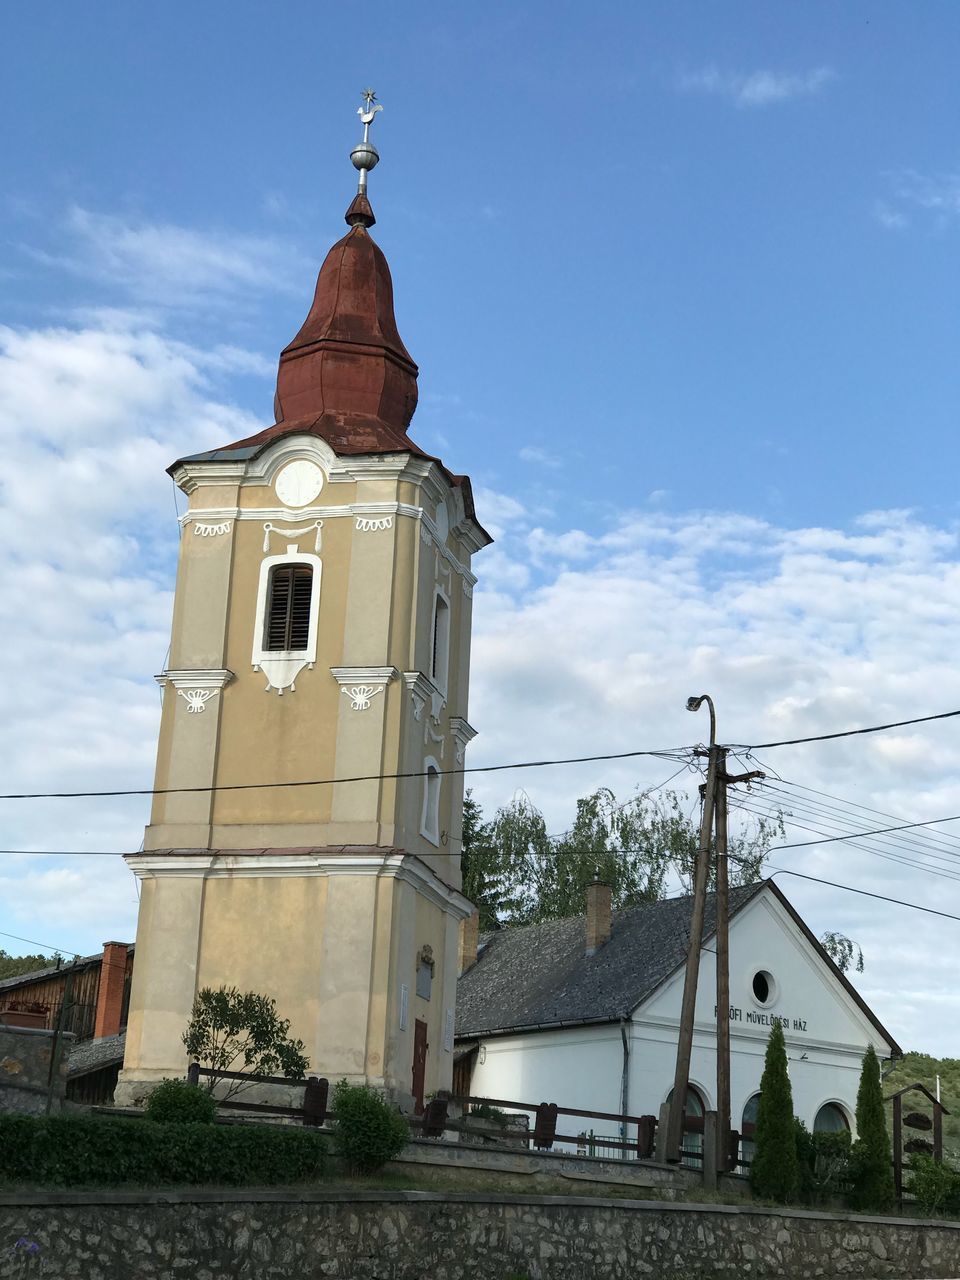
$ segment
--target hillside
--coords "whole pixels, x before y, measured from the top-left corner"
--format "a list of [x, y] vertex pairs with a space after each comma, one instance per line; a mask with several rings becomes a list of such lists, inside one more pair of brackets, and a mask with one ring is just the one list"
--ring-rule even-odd
[[[945, 1152], [960, 1163], [960, 1059], [949, 1058], [939, 1059], [922, 1053], [910, 1052], [897, 1062], [894, 1069], [884, 1080], [884, 1097], [908, 1084], [922, 1082], [934, 1095], [936, 1092], [936, 1076], [940, 1075], [941, 1101], [951, 1114], [944, 1117], [943, 1130]], [[918, 1111], [932, 1115], [932, 1105], [919, 1093], [905, 1098], [905, 1111]], [[891, 1110], [888, 1104], [888, 1125]], [[932, 1135], [919, 1134], [928, 1137]]]

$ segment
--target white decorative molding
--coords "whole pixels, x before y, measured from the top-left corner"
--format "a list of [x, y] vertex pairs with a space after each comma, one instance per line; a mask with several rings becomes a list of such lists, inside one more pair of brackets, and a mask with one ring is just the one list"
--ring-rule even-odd
[[457, 763], [463, 765], [465, 757], [465, 750], [470, 741], [477, 736], [477, 731], [469, 724], [465, 718], [453, 715], [450, 719], [450, 726], [455, 742], [455, 754]]
[[424, 746], [431, 742], [435, 744], [439, 744], [439, 750], [441, 761], [444, 755], [445, 741], [444, 734], [435, 730], [433, 726], [435, 722], [431, 718], [425, 723], [424, 732]]
[[[261, 563], [254, 627], [254, 636], [251, 660], [254, 670], [262, 672], [267, 677], [266, 692], [275, 689], [281, 697], [286, 689], [296, 692], [295, 680], [305, 668], [313, 669], [316, 656], [322, 564], [318, 556], [299, 552], [295, 543], [289, 543], [286, 553], [265, 558]], [[303, 650], [288, 651], [268, 650], [264, 643], [265, 620], [271, 569], [283, 564], [305, 564], [313, 569], [307, 647]]]
[[188, 713], [201, 713], [205, 710], [206, 702], [215, 696], [218, 691], [214, 689], [205, 690], [197, 688], [190, 689], [178, 689], [177, 694], [186, 700]]
[[315, 551], [318, 556], [322, 549], [322, 536], [323, 520], [319, 519], [303, 529], [284, 530], [279, 528], [271, 522], [264, 522], [264, 536], [262, 549], [265, 554], [269, 551], [271, 534], [277, 533], [286, 539], [293, 539], [298, 542], [300, 538], [304, 537], [311, 532], [316, 531], [314, 546]]
[[341, 686], [341, 691], [351, 699], [351, 708], [355, 711], [362, 712], [369, 708], [374, 697], [383, 692], [386, 687], [399, 673], [395, 667], [356, 667], [340, 667], [330, 668], [331, 673]]
[[223, 534], [229, 534], [233, 523], [231, 519], [227, 519], [214, 523], [202, 523], [198, 517], [194, 517], [193, 530], [196, 535], [202, 537], [214, 537]]
[[372, 698], [383, 692], [385, 685], [356, 685], [354, 686], [343, 686], [340, 691], [350, 697], [352, 710], [363, 711], [371, 706]]
[[163, 688], [168, 684], [173, 686], [178, 696], [184, 697], [188, 712], [196, 714], [204, 712], [207, 703], [234, 677], [232, 672], [226, 669], [210, 670], [194, 670], [179, 669], [165, 671], [154, 677]]
[[429, 702], [430, 708], [430, 717], [435, 723], [439, 723], [439, 717], [446, 704], [446, 698], [429, 679], [419, 671], [403, 672], [403, 679], [410, 693], [414, 708], [414, 720], [421, 721], [423, 709]]
[[472, 600], [473, 594], [473, 586], [464, 578], [462, 582], [462, 588], [464, 596], [468, 599]]
[[393, 514], [380, 517], [372, 517], [357, 515], [355, 527], [357, 531], [372, 531], [387, 530], [393, 528]]

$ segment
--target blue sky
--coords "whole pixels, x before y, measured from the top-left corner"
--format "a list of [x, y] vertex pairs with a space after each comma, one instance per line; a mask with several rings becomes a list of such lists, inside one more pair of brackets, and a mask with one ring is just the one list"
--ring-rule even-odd
[[[370, 179], [377, 237], [393, 269], [400, 332], [422, 371], [414, 438], [475, 479], [480, 517], [498, 539], [477, 561], [472, 763], [560, 754], [686, 744], [704, 732], [682, 706], [705, 687], [719, 699], [722, 737], [756, 742], [960, 707], [955, 425], [960, 163], [955, 133], [960, 12], [950, 3], [384, 5], [210, 3], [153, 7], [103, 3], [10, 9], [0, 59], [0, 437], [4, 445], [0, 570], [13, 678], [0, 691], [4, 759], [15, 789], [149, 785], [176, 553], [175, 499], [163, 469], [174, 457], [244, 436], [269, 422], [277, 355], [306, 315], [316, 272], [352, 195], [359, 89], [373, 84], [386, 108], [373, 127], [383, 161]], [[954, 927], [794, 882], [787, 890], [816, 930], [845, 928], [869, 954], [861, 989], [905, 1041], [960, 1054], [959, 1001], [935, 963], [957, 941]], [[950, 725], [855, 744], [782, 753], [775, 765], [789, 781], [899, 816], [926, 818], [960, 812], [960, 746]], [[0, 870], [0, 930], [85, 951], [134, 930], [136, 891], [125, 869], [108, 860], [7, 858]], [[952, 898], [953, 836], [935, 843], [781, 854], [781, 862], [933, 905]], [[15, 848], [136, 848], [145, 814], [140, 801], [0, 806], [2, 844]], [[478, 779], [477, 792], [490, 810], [524, 785], [558, 831], [570, 820], [571, 797], [607, 783], [623, 795], [669, 771], [622, 766]]]

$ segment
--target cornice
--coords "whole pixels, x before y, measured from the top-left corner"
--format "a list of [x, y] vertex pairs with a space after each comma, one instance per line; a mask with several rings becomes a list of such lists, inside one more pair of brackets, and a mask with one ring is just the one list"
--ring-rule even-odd
[[473, 904], [461, 893], [445, 883], [416, 855], [390, 850], [381, 853], [331, 849], [301, 852], [225, 851], [153, 852], [125, 855], [124, 860], [139, 880], [161, 878], [184, 879], [251, 878], [311, 878], [335, 876], [370, 876], [399, 880], [408, 883], [429, 900], [458, 919], [466, 918], [473, 910]]

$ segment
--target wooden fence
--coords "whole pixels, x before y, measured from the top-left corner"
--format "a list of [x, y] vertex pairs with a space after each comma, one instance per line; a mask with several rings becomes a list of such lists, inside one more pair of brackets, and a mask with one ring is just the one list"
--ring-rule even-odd
[[[427, 1139], [439, 1139], [448, 1131], [481, 1138], [492, 1145], [550, 1151], [556, 1143], [570, 1144], [582, 1154], [615, 1153], [624, 1159], [653, 1159], [658, 1118], [651, 1115], [638, 1116], [562, 1107], [554, 1103], [532, 1103], [467, 1095], [441, 1095], [430, 1100], [422, 1115], [408, 1117], [411, 1128]], [[193, 1064], [188, 1068], [187, 1081], [197, 1087], [203, 1077], [254, 1084], [303, 1087], [303, 1102], [299, 1107], [268, 1103], [250, 1103], [233, 1097], [221, 1101], [221, 1106], [234, 1110], [299, 1120], [303, 1125], [321, 1128], [335, 1121], [336, 1116], [329, 1108], [330, 1088], [328, 1079], [312, 1076], [299, 1081], [283, 1077], [259, 1076], [241, 1072], [223, 1072]], [[566, 1118], [617, 1125], [618, 1138], [586, 1131], [585, 1126], [561, 1124]], [[504, 1122], [484, 1114], [488, 1109], [527, 1116], [527, 1128], [510, 1130]], [[684, 1134], [703, 1135], [703, 1117], [684, 1116]], [[689, 1148], [683, 1153], [686, 1163], [702, 1163], [702, 1150]], [[739, 1133], [730, 1136], [739, 1143]], [[577, 1132], [560, 1131], [569, 1127]]]

